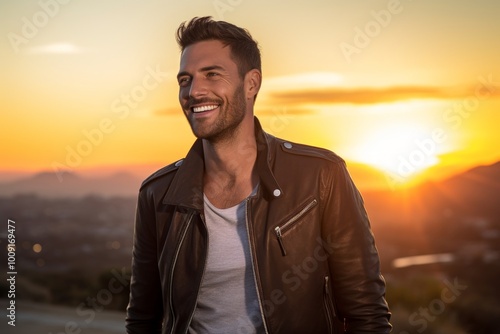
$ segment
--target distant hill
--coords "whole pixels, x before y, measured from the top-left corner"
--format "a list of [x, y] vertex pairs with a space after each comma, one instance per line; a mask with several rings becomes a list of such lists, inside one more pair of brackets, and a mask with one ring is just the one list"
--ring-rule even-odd
[[[109, 176], [84, 176], [80, 173], [66, 172], [58, 177], [54, 172], [42, 172], [32, 175], [20, 175], [16, 181], [3, 181], [7, 179], [12, 179], [12, 175], [17, 175], [11, 172], [5, 174], [3, 180], [0, 178], [0, 196], [9, 196], [23, 194], [35, 194], [44, 197], [49, 197], [53, 198], [62, 197], [80, 197], [92, 194], [106, 197], [111, 196], [136, 196], [141, 182], [153, 172], [162, 167], [158, 165], [133, 166], [135, 173], [128, 172], [110, 173]], [[355, 180], [357, 186], [364, 189], [371, 189], [388, 188], [387, 181], [383, 173], [374, 168], [363, 164], [349, 163], [348, 166], [349, 171]], [[83, 175], [95, 174], [100, 171], [97, 169]], [[118, 169], [114, 166], [106, 169], [107, 172]]]
[[500, 220], [500, 162], [487, 166], [480, 166], [438, 182], [427, 182], [408, 189], [400, 189], [393, 191], [363, 191], [363, 195], [368, 212], [377, 222], [394, 222], [409, 223], [419, 221], [435, 221], [441, 219], [450, 219], [454, 217], [458, 220], [475, 220], [485, 218], [489, 220]]
[[[441, 181], [429, 182], [408, 189], [388, 190], [387, 178], [379, 171], [366, 165], [349, 163], [348, 168], [357, 185], [362, 191], [369, 213], [385, 220], [394, 218], [399, 219], [406, 211], [419, 213], [412, 216], [416, 219], [423, 215], [435, 215], [444, 212], [456, 211], [471, 214], [481, 210], [490, 211], [495, 208], [500, 208], [500, 162], [487, 166], [480, 166]], [[147, 175], [141, 178], [129, 172], [118, 172], [108, 176], [94, 177], [88, 177], [72, 172], [64, 173], [61, 179], [53, 172], [41, 172], [34, 175], [7, 182], [0, 182], [0, 196], [9, 196], [21, 194], [34, 194], [44, 197], [80, 197], [92, 194], [105, 197], [114, 196], [136, 196], [141, 182]]]
[[80, 197], [92, 194], [105, 197], [114, 196], [135, 196], [138, 192], [141, 181], [139, 178], [131, 174], [123, 172], [113, 174], [109, 176], [92, 178], [83, 177], [74, 173], [66, 172], [60, 180], [54, 172], [42, 172], [32, 176], [23, 178], [16, 181], [0, 183], [0, 196], [9, 196], [21, 194], [35, 194], [44, 197]]

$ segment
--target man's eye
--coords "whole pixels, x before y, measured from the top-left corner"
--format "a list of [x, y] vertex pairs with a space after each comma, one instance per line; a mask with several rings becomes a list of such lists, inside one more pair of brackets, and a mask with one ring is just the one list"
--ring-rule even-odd
[[207, 75], [207, 77], [214, 77], [220, 75], [218, 73], [214, 72], [208, 72]]
[[190, 79], [191, 78], [185, 77], [181, 78], [178, 81], [179, 86], [183, 86], [182, 87], [187, 85], [189, 83]]

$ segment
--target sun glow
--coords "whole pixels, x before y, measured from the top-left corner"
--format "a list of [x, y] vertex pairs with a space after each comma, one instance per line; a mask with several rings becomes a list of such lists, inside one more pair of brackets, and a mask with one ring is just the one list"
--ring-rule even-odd
[[422, 125], [407, 123], [391, 123], [384, 126], [376, 126], [371, 132], [365, 133], [363, 140], [360, 140], [359, 146], [354, 147], [349, 151], [349, 155], [352, 160], [370, 165], [406, 183], [430, 167], [436, 165], [439, 161], [438, 157], [442, 148], [438, 146], [434, 138], [429, 136], [428, 129]]

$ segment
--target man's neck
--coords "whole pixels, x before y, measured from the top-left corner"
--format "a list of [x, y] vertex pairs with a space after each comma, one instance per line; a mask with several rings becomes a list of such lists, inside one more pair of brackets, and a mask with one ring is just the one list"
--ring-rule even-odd
[[219, 208], [230, 207], [237, 204], [249, 195], [257, 184], [258, 178], [254, 171], [254, 166], [257, 154], [257, 148], [254, 130], [254, 126], [252, 121], [251, 125], [243, 126], [228, 140], [216, 142], [211, 142], [207, 140], [203, 140], [204, 157], [205, 164], [204, 183], [204, 193], [213, 204]]

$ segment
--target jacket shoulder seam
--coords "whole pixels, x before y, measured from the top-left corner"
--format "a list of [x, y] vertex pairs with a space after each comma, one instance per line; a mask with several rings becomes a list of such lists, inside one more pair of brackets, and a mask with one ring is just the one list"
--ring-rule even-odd
[[343, 164], [345, 163], [344, 159], [339, 156], [335, 153], [327, 149], [319, 147], [303, 144], [296, 143], [280, 139], [279, 138], [279, 144], [282, 151], [297, 155], [305, 156], [322, 159], [339, 164]]

